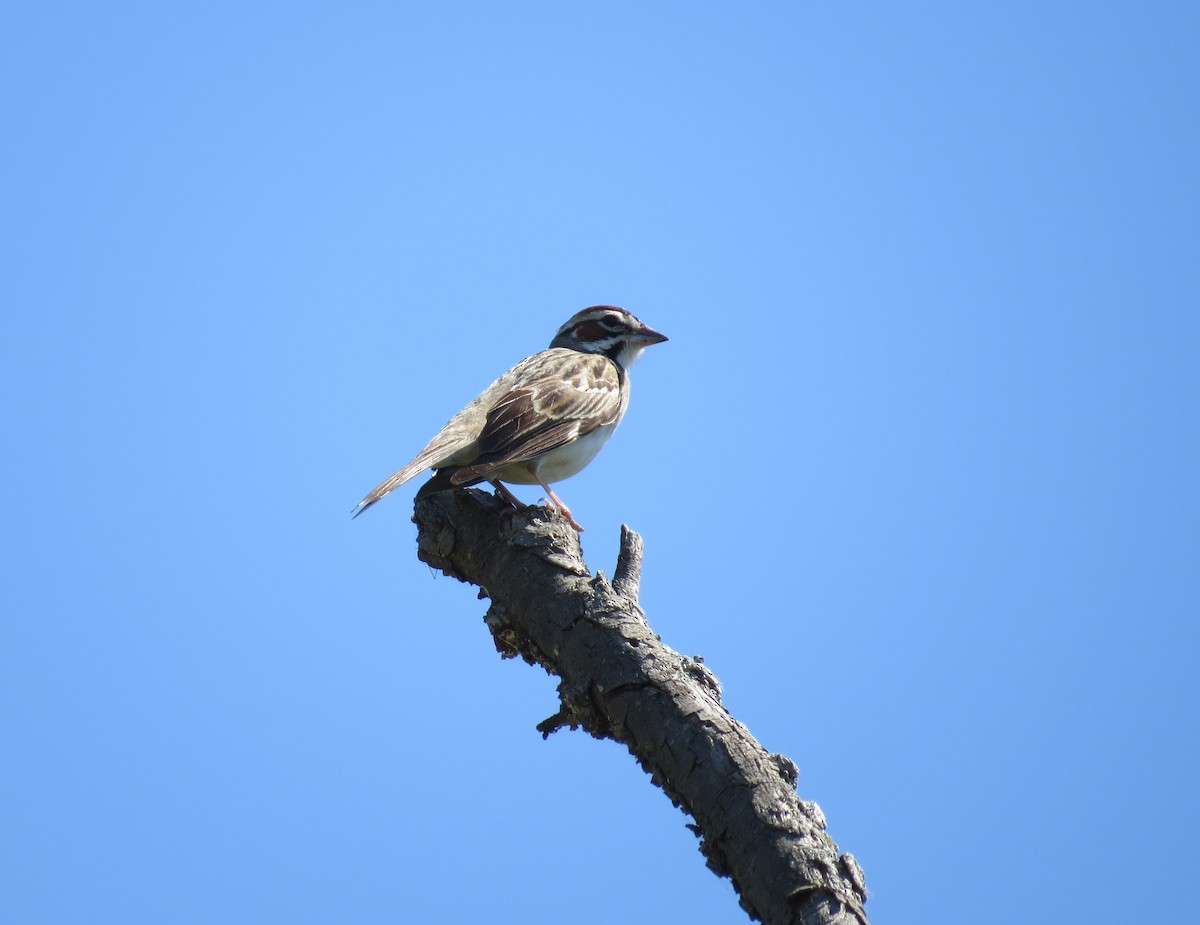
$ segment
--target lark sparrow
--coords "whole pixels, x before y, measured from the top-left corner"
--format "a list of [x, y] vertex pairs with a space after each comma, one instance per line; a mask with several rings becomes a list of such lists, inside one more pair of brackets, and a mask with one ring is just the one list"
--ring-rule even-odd
[[523, 506], [502, 483], [541, 485], [558, 511], [577, 532], [583, 530], [550, 486], [583, 470], [615, 430], [627, 409], [630, 392], [628, 369], [647, 346], [666, 341], [666, 337], [638, 320], [629, 312], [613, 306], [596, 306], [580, 311], [559, 328], [549, 348], [519, 362], [452, 418], [414, 459], [368, 493], [352, 511], [355, 517], [424, 469], [432, 467], [437, 473], [418, 491], [418, 495], [490, 481], [501, 494], [518, 507]]

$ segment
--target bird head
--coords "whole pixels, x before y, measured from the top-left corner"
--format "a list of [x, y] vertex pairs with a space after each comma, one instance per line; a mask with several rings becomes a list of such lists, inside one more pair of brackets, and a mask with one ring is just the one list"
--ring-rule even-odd
[[567, 348], [589, 353], [603, 354], [626, 369], [640, 356], [645, 347], [667, 341], [667, 337], [642, 322], [629, 312], [616, 306], [601, 305], [590, 307], [578, 312], [559, 328], [550, 345], [551, 348]]

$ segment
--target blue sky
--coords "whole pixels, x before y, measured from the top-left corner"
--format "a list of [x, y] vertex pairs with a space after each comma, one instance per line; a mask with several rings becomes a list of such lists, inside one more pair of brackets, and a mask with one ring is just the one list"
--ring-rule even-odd
[[[727, 706], [769, 747], [797, 760], [802, 795], [823, 805], [833, 837], [865, 866], [874, 921], [1008, 922], [1014, 894], [1031, 921], [1113, 921], [1130, 885], [1189, 883], [1197, 809], [1200, 402], [1200, 14], [1192, 4], [245, 4], [38, 4], [3, 13], [3, 197], [0, 352], [5, 438], [0, 806], [1, 919], [17, 923], [497, 921], [501, 922], [742, 921], [730, 887], [707, 872], [683, 818], [618, 746], [563, 732], [543, 743], [533, 726], [556, 709], [552, 678], [496, 657], [473, 592], [416, 562], [408, 486], [352, 523], [349, 508], [497, 374], [547, 343], [560, 322], [589, 303], [620, 303], [671, 337], [635, 368], [632, 410], [598, 460], [559, 490], [582, 522], [589, 564], [611, 571], [622, 521], [646, 538], [643, 606], [668, 645], [703, 657], [725, 684]], [[1188, 922], [1187, 904], [1165, 903], [1157, 920]]]

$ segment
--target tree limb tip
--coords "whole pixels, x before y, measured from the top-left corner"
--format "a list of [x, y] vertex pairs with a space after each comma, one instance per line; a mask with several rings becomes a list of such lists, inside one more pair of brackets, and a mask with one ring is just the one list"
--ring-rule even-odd
[[638, 533], [626, 525], [622, 524], [618, 557], [613, 579], [613, 587], [618, 594], [636, 604], [639, 598], [641, 573], [644, 545], [642, 538]]

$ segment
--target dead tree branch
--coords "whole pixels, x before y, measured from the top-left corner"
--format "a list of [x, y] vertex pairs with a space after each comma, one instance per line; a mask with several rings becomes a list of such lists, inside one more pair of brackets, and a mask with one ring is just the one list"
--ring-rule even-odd
[[544, 736], [566, 726], [623, 743], [672, 801], [691, 816], [709, 867], [719, 875], [730, 877], [749, 916], [776, 925], [867, 925], [863, 873], [851, 854], [842, 854], [827, 833], [821, 808], [796, 794], [797, 766], [786, 756], [768, 753], [722, 705], [718, 680], [704, 665], [665, 646], [651, 630], [638, 603], [642, 544], [639, 535], [623, 527], [619, 559], [611, 582], [585, 565], [577, 535], [561, 519], [539, 507], [517, 511], [487, 493], [473, 490], [440, 492], [416, 501], [419, 558], [451, 576], [478, 586], [492, 601], [485, 618], [502, 656], [519, 656], [559, 677], [560, 709], [537, 726]]

